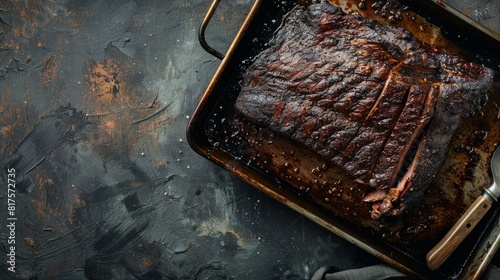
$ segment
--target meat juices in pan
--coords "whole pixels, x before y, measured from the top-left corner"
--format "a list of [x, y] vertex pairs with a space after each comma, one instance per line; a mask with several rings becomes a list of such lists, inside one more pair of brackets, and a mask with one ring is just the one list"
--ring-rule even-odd
[[493, 71], [485, 67], [421, 42], [403, 28], [380, 24], [374, 20], [355, 15], [346, 14], [340, 9], [325, 1], [306, 7], [299, 7], [291, 11], [272, 39], [268, 48], [258, 55], [243, 75], [242, 88], [235, 105], [237, 110], [251, 120], [258, 122], [308, 147], [337, 164], [355, 177], [357, 181], [372, 186], [374, 191], [365, 195], [364, 201], [373, 203], [371, 218], [378, 218], [384, 215], [398, 215], [407, 207], [418, 202], [443, 161], [447, 147], [461, 119], [475, 113], [487, 99], [488, 91], [493, 81]]

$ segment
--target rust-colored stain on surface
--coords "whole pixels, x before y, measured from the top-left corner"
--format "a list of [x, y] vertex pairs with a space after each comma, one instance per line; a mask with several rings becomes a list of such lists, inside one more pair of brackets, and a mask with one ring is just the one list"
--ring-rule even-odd
[[[123, 73], [120, 74], [120, 71], [125, 71], [124, 69], [120, 69], [118, 65], [111, 59], [107, 58], [103, 63], [99, 63], [92, 60], [87, 67], [87, 73], [86, 77], [90, 84], [90, 94], [95, 95], [99, 98], [95, 101], [108, 106], [115, 102], [124, 106], [130, 107], [131, 103], [135, 103], [131, 99], [126, 89], [125, 80], [126, 77], [123, 77]], [[122, 91], [120, 93], [120, 87], [122, 87]], [[121, 81], [123, 85], [120, 85]]]

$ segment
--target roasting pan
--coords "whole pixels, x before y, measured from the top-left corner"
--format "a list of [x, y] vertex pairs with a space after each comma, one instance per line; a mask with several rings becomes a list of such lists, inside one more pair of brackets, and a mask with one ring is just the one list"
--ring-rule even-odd
[[[227, 52], [223, 54], [210, 47], [204, 36], [207, 25], [215, 12], [219, 1], [214, 0], [200, 28], [200, 43], [210, 53], [223, 60], [203, 95], [188, 124], [187, 138], [192, 148], [203, 156], [238, 176], [268, 195], [281, 202], [341, 237], [389, 264], [417, 278], [460, 279], [478, 279], [494, 255], [500, 243], [500, 220], [498, 207], [494, 207], [460, 247], [438, 271], [429, 271], [425, 264], [425, 255], [439, 240], [481, 192], [482, 188], [490, 184], [489, 160], [500, 138], [500, 86], [497, 78], [488, 102], [479, 113], [463, 123], [452, 140], [446, 159], [421, 203], [400, 219], [376, 221], [369, 218], [369, 206], [359, 203], [362, 190], [353, 184], [350, 176], [303, 147], [239, 116], [232, 108], [239, 90], [240, 75], [252, 58], [262, 50], [289, 10], [296, 5], [308, 5], [307, 1], [256, 0]], [[429, 40], [435, 44], [446, 44], [451, 40], [464, 55], [495, 69], [495, 76], [499, 76], [500, 63], [496, 53], [500, 46], [497, 34], [491, 31], [487, 32], [466, 16], [457, 16], [457, 10], [450, 11], [450, 5], [439, 5], [438, 1], [408, 1], [403, 18], [411, 18], [412, 24], [422, 31], [423, 40]], [[334, 4], [339, 5], [354, 12], [358, 4], [332, 0]], [[322, 184], [334, 185], [337, 192], [332, 195], [331, 188], [324, 190]], [[436, 37], [434, 25], [438, 25], [446, 40], [440, 35]], [[460, 21], [459, 33], [455, 26]]]

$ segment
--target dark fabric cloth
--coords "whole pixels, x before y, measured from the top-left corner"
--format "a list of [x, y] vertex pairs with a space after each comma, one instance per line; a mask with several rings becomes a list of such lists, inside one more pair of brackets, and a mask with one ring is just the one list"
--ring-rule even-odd
[[[395, 280], [412, 279], [389, 265], [382, 264], [355, 269], [350, 269], [341, 271], [337, 268], [333, 266], [326, 266], [319, 269], [316, 272], [312, 277], [311, 280]], [[500, 268], [490, 264], [481, 278], [483, 280], [493, 280], [500, 279]]]
[[500, 279], [500, 268], [494, 265], [490, 264], [484, 274], [482, 278], [484, 280], [491, 280]]
[[340, 271], [336, 268], [332, 266], [328, 266], [320, 268], [312, 277], [311, 280], [391, 280], [410, 279], [406, 275], [392, 267], [384, 264], [380, 264], [356, 269], [351, 269]]

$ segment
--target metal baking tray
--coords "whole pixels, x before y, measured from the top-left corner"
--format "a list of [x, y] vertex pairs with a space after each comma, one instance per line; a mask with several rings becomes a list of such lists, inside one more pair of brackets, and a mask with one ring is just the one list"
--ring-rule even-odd
[[[256, 0], [226, 54], [222, 54], [209, 46], [203, 36], [207, 26], [220, 1], [214, 0], [200, 28], [200, 42], [205, 49], [222, 61], [193, 114], [187, 129], [187, 137], [192, 148], [201, 155], [240, 177], [258, 189], [302, 214], [341, 237], [400, 270], [417, 278], [462, 279], [478, 279], [484, 271], [500, 244], [500, 220], [498, 207], [494, 207], [444, 265], [436, 271], [430, 271], [425, 265], [425, 255], [439, 240], [481, 192], [482, 188], [490, 184], [489, 160], [500, 138], [500, 85], [497, 79], [488, 102], [479, 113], [464, 122], [451, 142], [447, 157], [421, 203], [400, 219], [379, 221], [372, 220], [369, 216], [369, 206], [359, 202], [363, 190], [354, 184], [352, 177], [302, 146], [267, 129], [251, 122], [238, 115], [233, 108], [239, 89], [240, 75], [252, 58], [262, 50], [289, 10], [296, 5], [307, 5], [309, 1]], [[499, 42], [492, 38], [479, 46], [473, 43], [475, 39], [470, 30], [460, 29], [459, 37], [453, 24], [457, 20], [451, 13], [444, 13], [448, 18], [439, 17], [440, 21], [431, 22], [439, 5], [430, 7], [411, 2], [408, 7], [402, 7], [408, 24], [421, 30], [420, 39], [433, 44], [449, 44], [450, 48], [495, 69], [498, 76], [500, 66], [496, 52]], [[357, 2], [330, 1], [350, 12], [356, 12]], [[465, 24], [474, 30], [474, 25]]]

